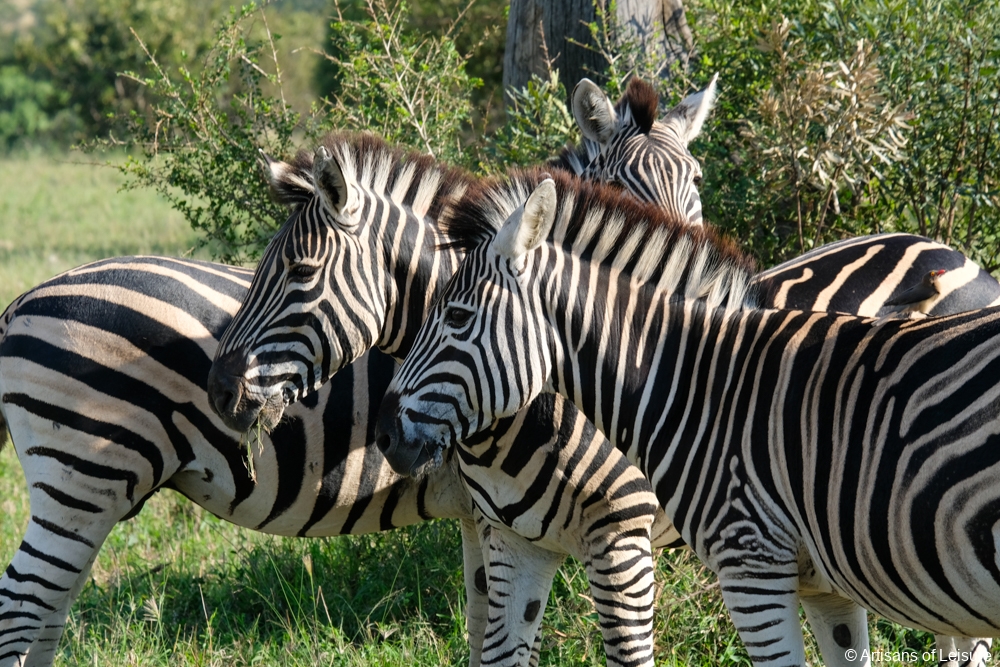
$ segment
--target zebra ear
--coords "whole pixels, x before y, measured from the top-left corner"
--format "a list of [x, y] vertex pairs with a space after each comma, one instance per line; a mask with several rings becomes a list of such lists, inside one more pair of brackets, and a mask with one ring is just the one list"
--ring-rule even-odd
[[313, 163], [313, 176], [318, 194], [322, 197], [324, 203], [335, 216], [341, 215], [348, 203], [350, 194], [350, 188], [343, 171], [337, 160], [325, 146], [319, 146], [316, 150]]
[[269, 185], [272, 198], [280, 204], [293, 207], [308, 201], [314, 194], [314, 187], [311, 173], [292, 164], [278, 160], [272, 158], [261, 150], [258, 159], [260, 165], [265, 178]]
[[584, 78], [575, 86], [571, 96], [573, 113], [577, 123], [584, 137], [603, 146], [609, 141], [618, 125], [618, 116], [611, 101], [599, 87], [589, 79]]
[[689, 143], [698, 136], [707, 117], [714, 105], [716, 96], [718, 73], [716, 73], [707, 87], [701, 91], [692, 94], [686, 97], [676, 106], [668, 112], [663, 122], [674, 126], [685, 145]]
[[537, 247], [547, 237], [555, 219], [557, 200], [555, 185], [551, 178], [546, 178], [534, 190], [519, 211], [510, 216], [498, 232], [492, 243], [494, 248], [499, 255], [518, 262], [530, 251]]

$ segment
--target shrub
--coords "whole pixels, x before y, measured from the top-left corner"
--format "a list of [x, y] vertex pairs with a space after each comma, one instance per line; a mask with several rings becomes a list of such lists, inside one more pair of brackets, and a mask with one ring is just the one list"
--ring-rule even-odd
[[391, 142], [413, 147], [447, 161], [460, 163], [466, 160], [464, 129], [472, 117], [471, 93], [483, 83], [465, 72], [468, 57], [460, 54], [451, 35], [456, 23], [442, 36], [433, 36], [408, 30], [409, 9], [404, 0], [392, 5], [384, 0], [365, 0], [363, 20], [346, 20], [337, 4], [338, 18], [331, 25], [332, 54], [328, 56], [340, 73], [339, 89], [327, 100], [328, 123], [344, 129], [373, 131]]
[[[958, 245], [990, 270], [1000, 268], [996, 245], [998, 232], [996, 171], [989, 166], [997, 163], [996, 119], [998, 87], [995, 75], [1000, 38], [1000, 9], [992, 4], [931, 0], [921, 2], [858, 0], [762, 3], [705, 1], [690, 16], [699, 40], [697, 57], [692, 60], [692, 76], [701, 80], [720, 70], [721, 97], [713, 119], [694, 153], [705, 155], [704, 205], [707, 217], [732, 231], [768, 266], [811, 246], [850, 234], [896, 231], [920, 233]], [[862, 113], [869, 118], [867, 133], [882, 125], [882, 138], [898, 147], [891, 151], [870, 136], [853, 136], [850, 158], [863, 167], [858, 181], [843, 180], [835, 189], [798, 180], [798, 195], [790, 180], [774, 175], [774, 160], [781, 154], [787, 166], [794, 142], [789, 132], [802, 131], [794, 150], [805, 149], [813, 164], [830, 140], [843, 139], [820, 129], [838, 127], [837, 121], [811, 114], [809, 124], [775, 106], [776, 99], [804, 109], [806, 94], [837, 101], [845, 120]], [[772, 16], [787, 16], [784, 51], [774, 49]], [[838, 85], [856, 85], [869, 102], [850, 108], [851, 95]], [[796, 198], [806, 196], [806, 214], [800, 236]], [[862, 41], [869, 46], [861, 70], [857, 46]], [[826, 202], [823, 192], [830, 192], [831, 208], [814, 209], [817, 201]], [[837, 75], [840, 64], [856, 70]], [[908, 114], [907, 131], [898, 123]], [[805, 85], [811, 75], [816, 86]]]
[[7, 149], [45, 141], [50, 135], [68, 131], [75, 126], [73, 118], [63, 110], [68, 100], [65, 92], [60, 92], [51, 82], [35, 80], [26, 75], [22, 69], [12, 65], [0, 67], [0, 146]]
[[128, 72], [127, 77], [148, 89], [158, 100], [147, 115], [132, 111], [124, 145], [135, 152], [120, 169], [131, 177], [130, 186], [149, 186], [159, 191], [201, 234], [215, 257], [232, 263], [254, 260], [288, 213], [270, 200], [257, 163], [260, 150], [280, 157], [293, 152], [301, 131], [306, 138], [317, 133], [318, 127], [301, 119], [284, 101], [262, 94], [262, 83], [269, 82], [280, 90], [280, 76], [262, 69], [268, 59], [272, 71], [277, 71], [276, 38], [265, 29], [266, 42], [250, 38], [254, 19], [264, 19], [252, 3], [232, 12], [219, 29], [214, 46], [208, 51], [196, 74], [182, 66], [174, 74], [161, 65], [147, 49], [146, 53], [156, 75], [144, 77]]

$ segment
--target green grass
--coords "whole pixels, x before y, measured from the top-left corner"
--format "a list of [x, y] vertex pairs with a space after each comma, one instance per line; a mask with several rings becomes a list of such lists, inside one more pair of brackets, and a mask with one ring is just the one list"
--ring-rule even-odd
[[[324, 665], [404, 667], [466, 664], [459, 534], [454, 523], [436, 522], [380, 535], [312, 540], [277, 538], [243, 530], [214, 517], [173, 492], [166, 491], [152, 498], [138, 517], [115, 528], [101, 552], [91, 578], [72, 611], [57, 665], [230, 666], [279, 664], [285, 667]], [[0, 161], [0, 291], [4, 302], [62, 269], [103, 256], [143, 252], [183, 254], [196, 240], [181, 218], [150, 192], [116, 192], [121, 178], [110, 169], [43, 157]], [[750, 664], [722, 604], [715, 578], [687, 551], [677, 551], [660, 558], [656, 637], [659, 665]], [[557, 577], [544, 621], [543, 665], [603, 665], [603, 648], [583, 569], [569, 561]], [[12, 448], [0, 452], [0, 568], [7, 563], [19, 544], [29, 513], [24, 479]], [[932, 637], [872, 619], [872, 647], [888, 651], [929, 648]], [[813, 642], [810, 659], [819, 664]]]
[[180, 214], [166, 206], [161, 198], [150, 190], [118, 191], [125, 179], [115, 169], [91, 163], [102, 158], [75, 153], [57, 157], [42, 155], [0, 159], [0, 301], [3, 307], [27, 289], [60, 272], [91, 260], [111, 256], [149, 253], [179, 255], [194, 247], [197, 237]]

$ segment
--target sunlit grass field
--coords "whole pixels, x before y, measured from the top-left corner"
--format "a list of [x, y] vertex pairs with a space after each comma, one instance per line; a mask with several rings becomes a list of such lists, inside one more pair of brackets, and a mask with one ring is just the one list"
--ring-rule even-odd
[[[380, 535], [306, 540], [270, 537], [232, 526], [169, 490], [153, 497], [138, 517], [114, 529], [72, 613], [57, 665], [116, 666], [368, 665], [394, 667], [466, 664], [469, 657], [465, 643], [459, 530], [450, 522], [436, 522]], [[66, 268], [107, 256], [139, 253], [186, 254], [197, 240], [182, 218], [150, 191], [117, 192], [123, 180], [113, 169], [83, 163], [85, 156], [37, 157], [0, 160], [0, 299], [4, 306], [24, 290]], [[658, 574], [657, 663], [665, 665], [750, 664], [726, 614], [713, 576], [686, 550], [661, 556]], [[568, 561], [557, 577], [544, 622], [543, 665], [604, 665], [601, 637], [581, 566]], [[26, 488], [12, 447], [0, 451], [0, 567], [5, 567], [20, 541], [29, 513]], [[886, 651], [928, 650], [933, 637], [872, 619], [872, 647]], [[814, 647], [809, 658], [819, 664]]]

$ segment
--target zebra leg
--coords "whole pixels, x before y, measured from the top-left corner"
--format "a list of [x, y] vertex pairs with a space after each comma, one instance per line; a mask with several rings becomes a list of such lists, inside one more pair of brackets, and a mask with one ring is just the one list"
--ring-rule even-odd
[[977, 638], [935, 635], [935, 645], [938, 652], [939, 662], [939, 667], [986, 667], [990, 662], [991, 638]]
[[486, 525], [481, 533], [487, 549], [487, 569], [490, 614], [483, 644], [482, 665], [516, 667], [537, 665], [540, 645], [539, 629], [555, 573], [567, 554], [541, 548], [507, 528], [499, 528]]
[[467, 600], [466, 605], [467, 629], [470, 652], [469, 667], [479, 667], [480, 663], [488, 615], [488, 595], [487, 576], [483, 552], [476, 526], [476, 521], [472, 519], [462, 519], [463, 571], [465, 582]]
[[758, 667], [805, 666], [804, 642], [799, 618], [798, 567], [793, 556], [783, 569], [779, 561], [766, 568], [743, 566], [738, 556], [733, 560], [737, 566], [723, 567], [718, 574], [723, 599], [741, 639], [746, 647], [753, 664]]
[[[31, 516], [21, 544], [0, 580], [0, 667], [15, 665], [51, 665], [70, 605], [85, 583], [97, 553], [115, 524], [139, 504], [152, 485], [148, 479], [134, 471], [141, 466], [126, 455], [112, 457], [90, 438], [65, 426], [56, 430], [49, 421], [38, 425], [33, 418], [7, 406], [6, 417], [28, 488]], [[87, 452], [88, 458], [82, 458], [70, 452]]]
[[69, 610], [88, 580], [91, 569], [99, 551], [95, 550], [87, 564], [83, 568], [75, 583], [66, 597], [61, 608], [51, 613], [45, 621], [41, 631], [29, 649], [27, 659], [25, 663], [25, 667], [47, 667], [52, 665], [59, 642], [63, 635]]
[[67, 519], [65, 511], [58, 516], [60, 521], [49, 520], [48, 503], [40, 502], [42, 493], [32, 489], [31, 502], [33, 513], [22, 543], [0, 581], [0, 667], [23, 665], [34, 667], [51, 665], [62, 633], [69, 608], [86, 581], [97, 552], [115, 523]]
[[648, 528], [639, 529], [615, 535], [612, 539], [591, 546], [591, 557], [585, 563], [593, 599], [599, 615], [608, 665], [620, 665], [632, 667], [653, 667], [653, 636], [654, 568]]
[[829, 667], [862, 667], [870, 663], [864, 650], [869, 648], [869, 641], [866, 610], [853, 601], [833, 593], [819, 593], [815, 594], [803, 593], [800, 598], [810, 625], [817, 640], [824, 663]]

